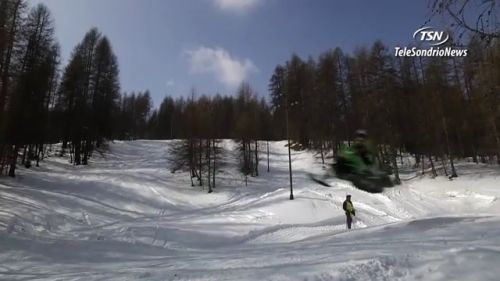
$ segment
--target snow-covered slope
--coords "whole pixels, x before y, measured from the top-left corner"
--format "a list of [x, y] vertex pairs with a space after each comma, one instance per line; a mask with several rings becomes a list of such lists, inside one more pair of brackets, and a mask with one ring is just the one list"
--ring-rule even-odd
[[[187, 174], [182, 172], [171, 174], [167, 160], [170, 143], [165, 141], [135, 141], [110, 143], [109, 151], [96, 156], [89, 167], [72, 167], [65, 159], [53, 157], [43, 163], [43, 167], [20, 171], [16, 179], [0, 179], [0, 280], [323, 280], [498, 280], [500, 259], [500, 170], [496, 167], [463, 163], [458, 166], [461, 177], [452, 181], [444, 177], [412, 179], [381, 194], [369, 194], [353, 188], [347, 181], [332, 180], [332, 188], [317, 185], [308, 179], [307, 172], [321, 173], [324, 169], [310, 152], [294, 152], [293, 157], [295, 200], [289, 201], [287, 151], [283, 142], [271, 143], [271, 172], [267, 173], [264, 152], [261, 161], [260, 177], [250, 179], [247, 187], [236, 166], [236, 147], [230, 140], [222, 143], [226, 150], [215, 193], [208, 194], [199, 187], [191, 187]], [[354, 229], [346, 232], [345, 219], [341, 206], [347, 192], [352, 195], [357, 212]]]

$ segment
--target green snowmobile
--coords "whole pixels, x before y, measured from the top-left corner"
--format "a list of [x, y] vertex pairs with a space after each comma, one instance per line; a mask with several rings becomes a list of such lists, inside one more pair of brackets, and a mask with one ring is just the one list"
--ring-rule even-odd
[[[389, 176], [389, 173], [380, 169], [376, 161], [366, 161], [354, 147], [343, 146], [338, 153], [336, 162], [333, 166], [333, 170], [338, 178], [350, 181], [359, 189], [372, 193], [379, 193], [383, 191], [385, 187], [392, 187], [393, 185], [392, 181]], [[367, 162], [371, 162], [371, 164], [367, 164]]]
[[[336, 162], [333, 166], [333, 171], [336, 177], [342, 179], [352, 182], [357, 188], [372, 193], [379, 193], [383, 191], [385, 187], [392, 187], [393, 183], [390, 177], [390, 169], [381, 169], [379, 163], [377, 163], [375, 150], [367, 138], [367, 134], [365, 130], [361, 129], [356, 131], [356, 138], [352, 146], [343, 145], [337, 153]], [[331, 186], [324, 181], [332, 174], [328, 173], [321, 179], [311, 175], [309, 176], [313, 181], [326, 186]]]

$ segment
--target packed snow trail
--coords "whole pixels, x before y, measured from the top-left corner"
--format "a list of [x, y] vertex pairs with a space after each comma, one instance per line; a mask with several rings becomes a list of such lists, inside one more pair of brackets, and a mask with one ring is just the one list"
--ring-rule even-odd
[[[308, 173], [322, 173], [324, 168], [310, 152], [293, 152], [294, 184], [295, 201], [288, 200], [288, 154], [283, 142], [271, 142], [271, 173], [266, 172], [266, 161], [261, 161], [261, 177], [250, 179], [247, 187], [237, 168], [238, 147], [231, 141], [224, 141], [224, 165], [220, 168], [215, 193], [209, 194], [199, 186], [191, 187], [188, 175], [183, 172], [171, 173], [168, 160], [171, 142], [163, 141], [113, 142], [106, 153], [97, 154], [88, 167], [75, 167], [68, 164], [68, 159], [53, 157], [44, 161], [41, 168], [21, 169], [16, 179], [0, 179], [0, 280], [331, 280], [496, 280], [500, 270], [496, 265], [500, 262], [500, 204], [498, 200], [500, 173], [497, 167], [464, 163], [458, 166], [461, 176], [453, 182], [444, 177], [414, 179], [380, 194], [370, 194], [356, 189], [348, 182], [331, 179], [332, 188], [309, 181]], [[357, 214], [352, 231], [346, 231], [342, 203], [347, 193], [352, 195]], [[413, 177], [410, 169], [404, 176]]]

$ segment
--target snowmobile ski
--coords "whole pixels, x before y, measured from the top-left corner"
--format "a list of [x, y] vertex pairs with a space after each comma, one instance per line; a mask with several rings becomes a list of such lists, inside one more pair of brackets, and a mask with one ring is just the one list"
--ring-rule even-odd
[[309, 178], [315, 182], [321, 185], [328, 187], [332, 187], [332, 186], [323, 180], [316, 177], [312, 174], [308, 174]]

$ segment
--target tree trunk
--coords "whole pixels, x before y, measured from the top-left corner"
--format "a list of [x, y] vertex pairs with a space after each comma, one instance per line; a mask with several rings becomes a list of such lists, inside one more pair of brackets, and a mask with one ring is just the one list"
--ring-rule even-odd
[[[25, 161], [24, 165], [25, 163], [25, 168], [31, 168], [31, 161], [33, 157], [33, 145], [29, 145], [28, 148], [26, 157]], [[25, 151], [26, 153], [26, 150]]]
[[174, 122], [173, 113], [171, 116], [170, 132], [170, 139], [174, 139], [174, 134], [173, 136], [174, 128]]
[[442, 117], [442, 120], [443, 130], [445, 134], [446, 144], [448, 154], [450, 158], [451, 170], [451, 176], [449, 176], [453, 178], [458, 176], [456, 172], [453, 160], [453, 156], [454, 158], [450, 145], [449, 140], [449, 136], [447, 127], [447, 123], [444, 117]]
[[323, 142], [320, 142], [320, 153], [322, 161], [323, 166], [325, 164], [324, 157], [323, 146]]
[[450, 161], [451, 169], [451, 173], [452, 173], [450, 177], [453, 178], [454, 178], [459, 176], [457, 175], [453, 159], [452, 155], [450, 155]]
[[445, 176], [449, 177], [448, 176], [448, 174], [446, 164], [444, 159], [444, 155], [442, 158], [441, 156], [441, 160], [444, 172], [445, 172]]
[[39, 167], [39, 163], [41, 156], [43, 152], [43, 144], [42, 144], [38, 145], [38, 146], [36, 150], [37, 151], [36, 158], [36, 167]]
[[206, 153], [207, 161], [206, 161], [208, 166], [207, 167], [207, 173], [208, 189], [208, 193], [212, 193], [213, 192], [212, 188], [211, 179], [211, 171], [212, 173], [211, 166], [211, 140], [208, 138], [206, 141]]
[[332, 164], [334, 164], [335, 163], [336, 153], [337, 150], [335, 149], [339, 147], [337, 142], [332, 140], [331, 142], [332, 152]]
[[258, 165], [259, 165], [258, 148], [258, 142], [259, 141], [255, 140], [255, 153], [254, 151], [255, 155], [255, 174], [258, 178], [259, 174]]
[[250, 168], [251, 168], [249, 161], [249, 155], [250, 153], [248, 152], [249, 148], [246, 141], [243, 141], [243, 146], [244, 162], [244, 166], [245, 182], [245, 186], [248, 186], [248, 176], [250, 172]]
[[399, 175], [399, 170], [397, 164], [397, 150], [393, 147], [391, 146], [392, 157], [391, 158], [394, 171], [395, 179], [395, 184], [401, 184], [401, 181]]
[[425, 173], [425, 157], [423, 153], [421, 157], [422, 169], [422, 175], [426, 174]]
[[83, 165], [87, 165], [88, 163], [88, 158], [87, 160], [88, 154], [88, 150], [87, 152], [88, 146], [88, 141], [83, 141], [83, 158], [82, 163]]
[[19, 15], [19, 11], [21, 7], [21, 0], [17, 0], [13, 12], [13, 16], [11, 24], [11, 28], [9, 32], [9, 38], [8, 42], [11, 44], [7, 47], [7, 51], [5, 59], [3, 63], [3, 69], [1, 74], [0, 72], [1, 78], [1, 82], [2, 86], [0, 94], [0, 112], [2, 112], [5, 106], [5, 102], [7, 97], [8, 87], [9, 87], [10, 65], [12, 57], [12, 54], [14, 50], [14, 44], [15, 34], [17, 33], [16, 28], [18, 27], [17, 23]]
[[251, 141], [248, 141], [247, 144], [247, 152], [248, 166], [249, 172], [251, 176], [255, 176], [255, 171], [253, 163], [251, 144]]
[[15, 172], [17, 161], [18, 153], [19, 149], [18, 145], [15, 145], [13, 151], [12, 150], [11, 160], [9, 172], [9, 176], [12, 177], [16, 177]]
[[494, 136], [497, 148], [496, 147], [497, 164], [500, 165], [500, 137], [497, 128], [496, 123], [494, 118], [490, 118], [491, 128], [492, 126], [493, 132], [493, 136]]
[[86, 139], [88, 140], [85, 140], [84, 153], [83, 165], [88, 165], [88, 160], [92, 153], [93, 147], [93, 143], [90, 139]]
[[472, 154], [473, 162], [476, 162], [474, 163], [479, 164], [479, 159], [478, 161], [477, 153], [476, 149], [474, 145], [471, 145]]
[[73, 144], [74, 148], [74, 165], [81, 165], [81, 141], [78, 140]]
[[460, 156], [458, 157], [462, 158], [466, 157], [466, 155], [464, 145], [462, 139], [462, 135], [461, 131], [457, 128], [455, 128], [455, 130], [457, 138], [458, 146], [460, 149]]
[[189, 142], [189, 153], [188, 151], [189, 157], [189, 162], [191, 186], [194, 187], [194, 184], [193, 179], [195, 176], [195, 169], [194, 162], [195, 164], [194, 155], [194, 143], [193, 139], [190, 139]]
[[213, 163], [212, 167], [213, 169], [212, 176], [213, 180], [212, 184], [212, 188], [215, 188], [216, 186], [215, 182], [216, 176], [216, 157], [217, 153], [216, 148], [216, 141], [214, 137], [213, 142]]
[[5, 153], [5, 147], [7, 147], [3, 144], [0, 144], [0, 176], [2, 176], [4, 172], [5, 164], [5, 158], [6, 160]]
[[27, 146], [24, 146], [23, 154], [21, 162], [21, 165], [24, 165], [26, 160], [27, 152], [27, 148], [28, 150]]
[[65, 155], [65, 151], [67, 147], [68, 143], [65, 139], [62, 144], [61, 150], [60, 153], [60, 157], [63, 157]]
[[432, 175], [433, 178], [437, 177], [437, 173], [435, 169], [434, 163], [432, 159], [432, 156], [430, 156], [428, 157], [430, 162]]
[[289, 170], [290, 190], [290, 194], [289, 198], [290, 200], [294, 200], [293, 189], [292, 170], [291, 153], [291, 145], [289, 131], [289, 125], [288, 106], [288, 101], [286, 101], [286, 128], [287, 138], [288, 150], [289, 166]]
[[202, 141], [203, 140], [199, 139], [199, 164], [198, 162], [199, 168], [199, 176], [198, 174], [199, 182], [199, 186], [203, 186], [202, 177], [202, 149], [203, 151], [202, 145]]
[[269, 174], [270, 170], [270, 162], [269, 155], [270, 157], [269, 153], [270, 155], [269, 150], [269, 142], [267, 139], [267, 171]]
[[418, 168], [420, 165], [421, 159], [419, 154], [415, 154], [415, 168]]

